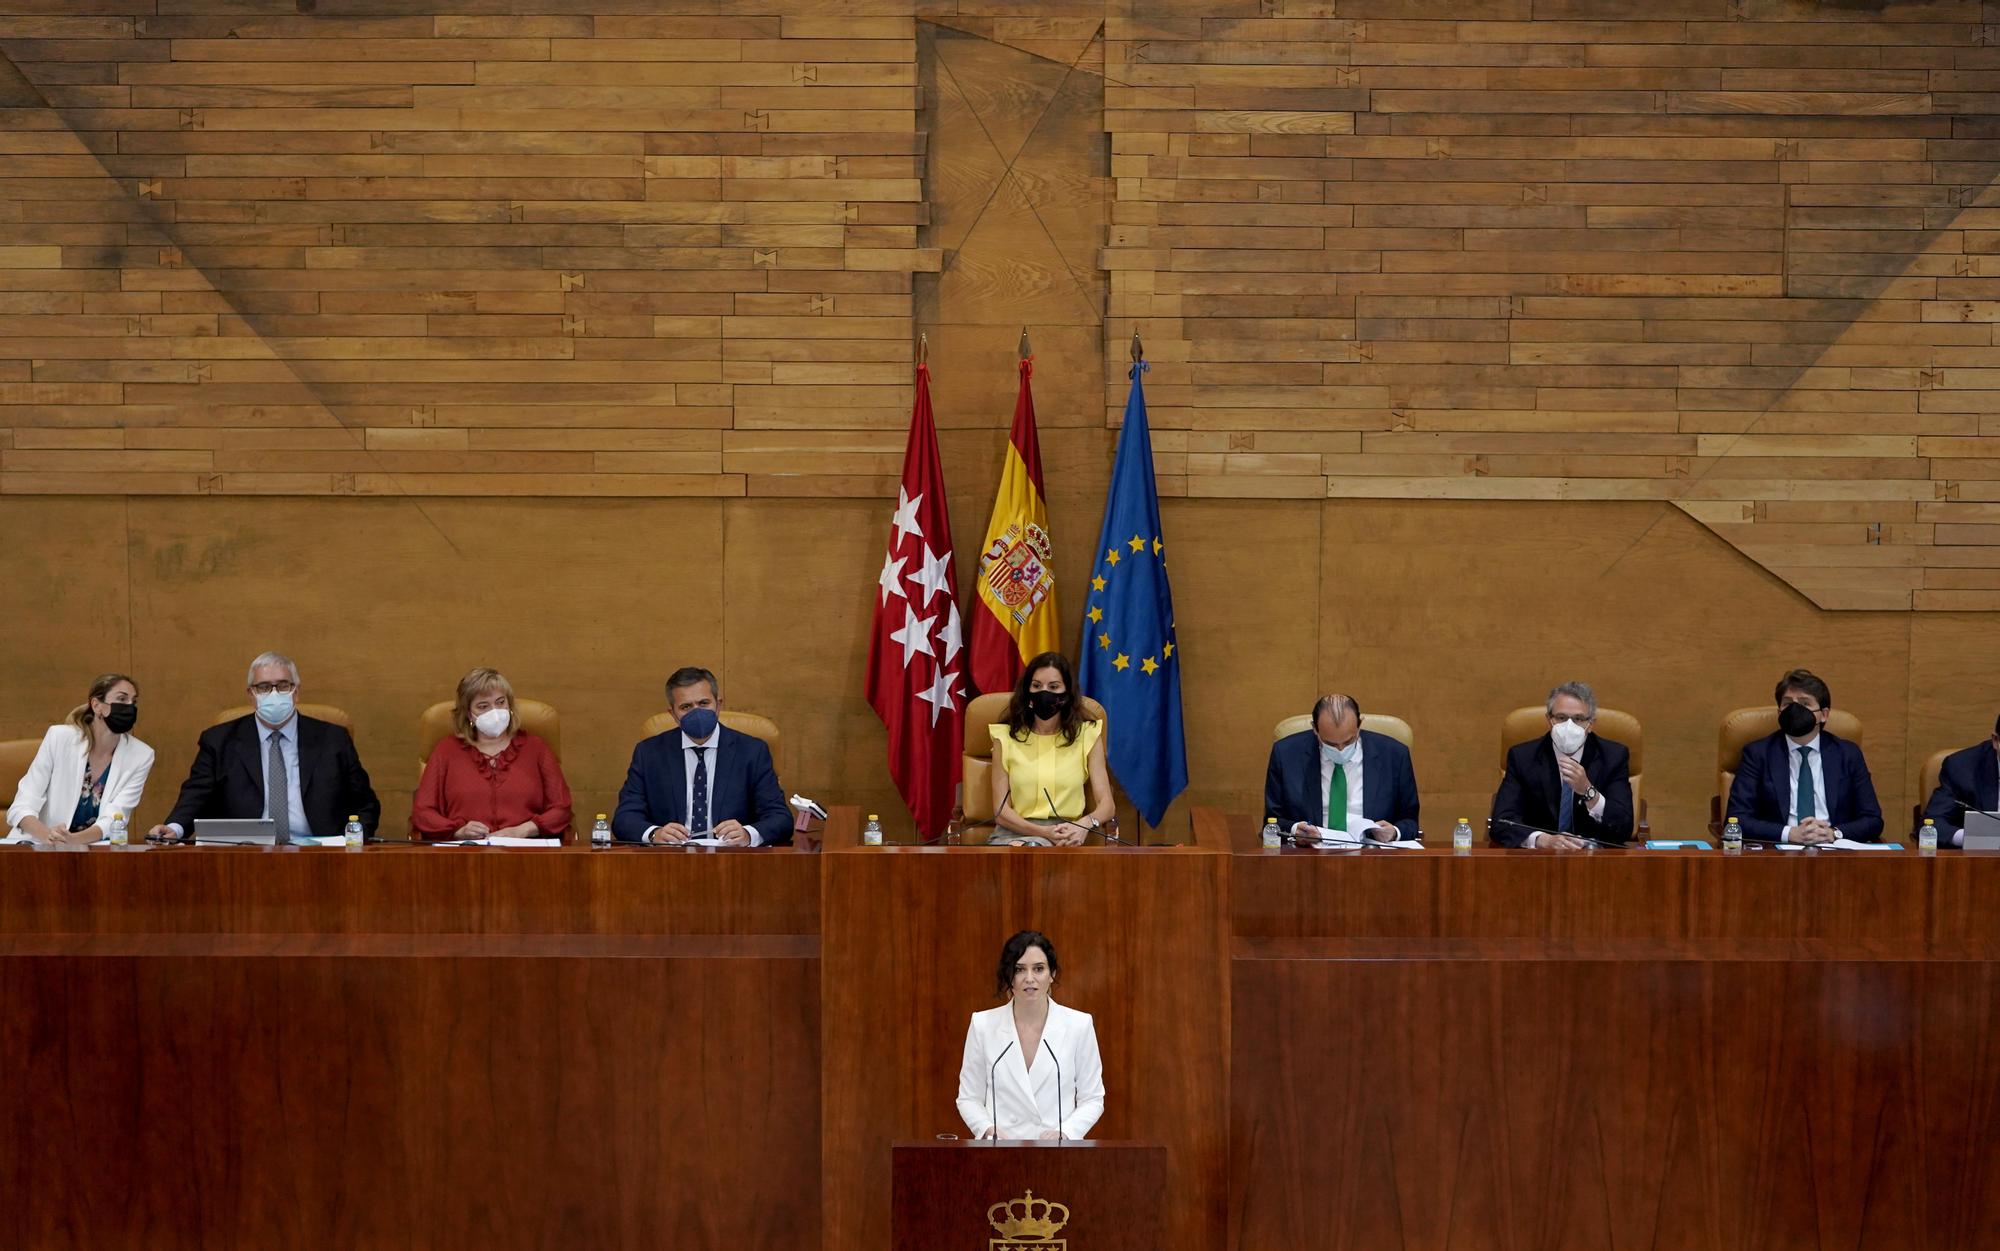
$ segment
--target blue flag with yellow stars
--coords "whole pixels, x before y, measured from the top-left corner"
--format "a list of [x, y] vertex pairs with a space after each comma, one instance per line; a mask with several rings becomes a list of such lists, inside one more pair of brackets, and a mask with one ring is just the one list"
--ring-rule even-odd
[[1099, 701], [1107, 711], [1108, 765], [1148, 825], [1158, 826], [1172, 800], [1187, 787], [1187, 772], [1181, 701], [1180, 666], [1142, 381], [1146, 363], [1140, 360], [1134, 367], [1087, 598], [1079, 670], [1081, 692]]

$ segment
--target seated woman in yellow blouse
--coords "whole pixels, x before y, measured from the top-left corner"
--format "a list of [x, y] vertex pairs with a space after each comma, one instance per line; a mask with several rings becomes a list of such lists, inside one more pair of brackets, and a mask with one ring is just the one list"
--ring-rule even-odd
[[[997, 824], [1005, 833], [994, 841], [1006, 841], [1008, 836], [1045, 838], [1058, 845], [1079, 845], [1116, 811], [1107, 771], [1103, 721], [1086, 718], [1080, 698], [1073, 692], [1072, 668], [1062, 653], [1046, 652], [1030, 660], [1014, 690], [1006, 721], [988, 727], [993, 742], [991, 780]], [[1096, 798], [1096, 806], [1085, 812], [1085, 779]]]

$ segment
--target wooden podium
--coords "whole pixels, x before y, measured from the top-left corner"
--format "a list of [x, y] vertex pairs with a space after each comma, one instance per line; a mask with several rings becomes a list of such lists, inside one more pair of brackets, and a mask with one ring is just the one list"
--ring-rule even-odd
[[944, 1140], [893, 1144], [892, 1251], [990, 1251], [994, 1248], [1041, 1247], [1064, 1251], [1156, 1251], [1161, 1246], [1169, 1197], [1165, 1193], [1167, 1154], [1163, 1144], [1121, 1141], [983, 1142]]

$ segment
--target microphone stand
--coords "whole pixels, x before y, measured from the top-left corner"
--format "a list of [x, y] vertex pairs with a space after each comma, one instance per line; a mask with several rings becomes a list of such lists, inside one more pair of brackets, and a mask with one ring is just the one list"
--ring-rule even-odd
[[997, 1142], [998, 1120], [997, 1093], [997, 1066], [1015, 1045], [1015, 1040], [1009, 1040], [1006, 1047], [999, 1053], [989, 1071], [989, 1106], [994, 1121], [990, 1131], [993, 1138]]
[[1565, 837], [1577, 839], [1592, 847], [1599, 848], [1622, 850], [1630, 848], [1630, 843], [1608, 841], [1573, 832], [1566, 833], [1544, 829], [1508, 819], [1488, 816], [1489, 838], [1492, 826], [1497, 825], [1507, 826], [1527, 834], [1543, 834], [1555, 837]]

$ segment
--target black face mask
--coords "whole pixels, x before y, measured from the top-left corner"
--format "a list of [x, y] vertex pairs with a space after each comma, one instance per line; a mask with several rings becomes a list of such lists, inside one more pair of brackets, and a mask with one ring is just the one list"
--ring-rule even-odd
[[1069, 699], [1067, 693], [1044, 690], [1031, 693], [1028, 698], [1029, 709], [1036, 718], [1045, 720], [1059, 716], [1068, 707]]
[[1812, 733], [1817, 724], [1816, 714], [1799, 703], [1788, 703], [1779, 710], [1778, 720], [1780, 728], [1787, 737], [1800, 738]]
[[114, 734], [126, 734], [136, 725], [137, 711], [136, 703], [110, 704], [103, 720], [106, 726]]

